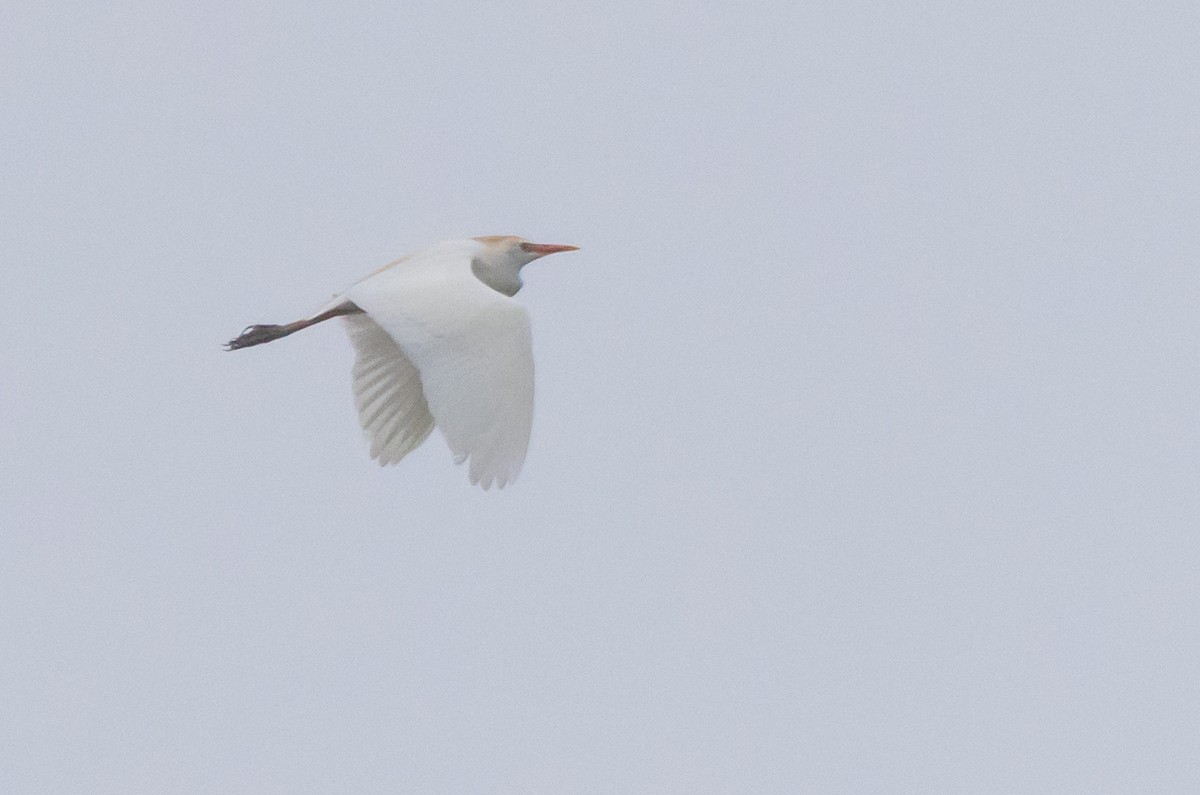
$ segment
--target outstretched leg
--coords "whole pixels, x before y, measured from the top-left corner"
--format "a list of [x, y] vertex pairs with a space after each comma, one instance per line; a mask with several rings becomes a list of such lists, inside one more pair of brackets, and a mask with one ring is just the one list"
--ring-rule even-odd
[[364, 311], [352, 302], [347, 301], [331, 309], [312, 317], [283, 325], [262, 324], [249, 326], [236, 338], [226, 344], [226, 350], [235, 350], [270, 342], [329, 319], [341, 316], [361, 313]]

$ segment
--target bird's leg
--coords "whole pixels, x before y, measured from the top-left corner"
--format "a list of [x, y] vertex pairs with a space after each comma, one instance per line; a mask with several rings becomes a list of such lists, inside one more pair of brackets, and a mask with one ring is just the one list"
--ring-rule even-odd
[[273, 341], [334, 317], [361, 313], [364, 311], [352, 302], [347, 301], [331, 309], [310, 318], [299, 320], [285, 325], [263, 324], [249, 326], [236, 338], [226, 344], [226, 350], [236, 350]]

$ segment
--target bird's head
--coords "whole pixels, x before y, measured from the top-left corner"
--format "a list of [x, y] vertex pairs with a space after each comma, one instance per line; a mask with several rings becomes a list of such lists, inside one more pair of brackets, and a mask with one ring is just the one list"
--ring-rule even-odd
[[578, 250], [576, 246], [555, 244], [534, 243], [516, 236], [484, 236], [473, 239], [482, 244], [482, 250], [472, 259], [472, 270], [481, 281], [500, 292], [512, 296], [519, 290], [522, 284], [519, 274], [521, 268], [533, 260], [549, 254]]

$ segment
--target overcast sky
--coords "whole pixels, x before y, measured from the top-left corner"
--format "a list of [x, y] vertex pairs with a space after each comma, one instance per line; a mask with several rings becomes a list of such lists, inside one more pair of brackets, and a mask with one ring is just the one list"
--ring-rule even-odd
[[[772, 3], [438, 3], [4, 3], [0, 19], [0, 677], [0, 790], [7, 792], [1179, 792], [1200, 790], [1200, 269], [1200, 13], [1192, 3]], [[351, 344], [335, 322], [254, 350], [226, 353], [220, 345], [250, 323], [293, 321], [377, 266], [430, 241], [504, 233], [583, 248], [530, 265], [519, 299], [532, 313], [538, 391], [533, 436], [522, 477], [502, 492], [473, 489], [438, 434], [397, 467], [372, 463], [350, 397]]]

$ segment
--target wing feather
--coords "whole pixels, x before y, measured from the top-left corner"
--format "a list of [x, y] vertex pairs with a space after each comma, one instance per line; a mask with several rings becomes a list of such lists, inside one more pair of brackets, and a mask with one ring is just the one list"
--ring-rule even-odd
[[487, 490], [493, 483], [501, 488], [516, 477], [526, 456], [532, 423], [534, 375], [528, 314], [516, 303], [499, 303], [479, 311], [472, 320], [455, 334], [436, 341], [436, 355], [422, 357], [422, 377], [431, 410], [449, 446], [459, 461], [469, 460], [469, 479]]
[[399, 461], [428, 437], [434, 425], [424, 394], [418, 370], [387, 332], [365, 314], [348, 315], [343, 319], [356, 352], [352, 375], [355, 403], [364, 432], [371, 443], [371, 457], [382, 465], [393, 464]]

